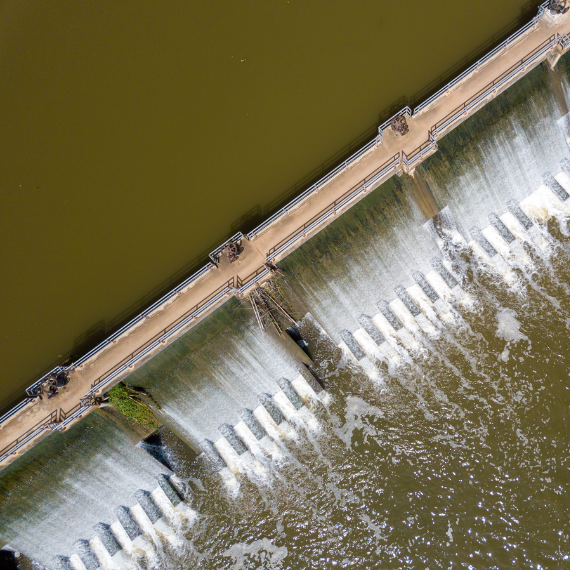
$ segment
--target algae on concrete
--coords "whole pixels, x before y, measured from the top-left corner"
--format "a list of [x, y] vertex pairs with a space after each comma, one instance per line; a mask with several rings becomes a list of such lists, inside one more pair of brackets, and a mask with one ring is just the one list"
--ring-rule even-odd
[[160, 426], [151, 408], [143, 401], [139, 392], [122, 382], [112, 388], [108, 393], [108, 401], [120, 414], [130, 421], [138, 425], [154, 430], [159, 428]]

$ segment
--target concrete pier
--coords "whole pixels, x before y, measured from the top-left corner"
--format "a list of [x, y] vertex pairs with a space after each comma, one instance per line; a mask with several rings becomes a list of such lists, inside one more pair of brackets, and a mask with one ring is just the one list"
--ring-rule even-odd
[[437, 139], [454, 128], [533, 68], [546, 59], [553, 65], [570, 44], [570, 14], [554, 16], [542, 8], [538, 16], [515, 37], [449, 85], [436, 97], [414, 110], [404, 110], [409, 130], [406, 135], [398, 135], [385, 123], [376, 138], [327, 177], [247, 236], [234, 236], [244, 249], [232, 263], [217, 250], [212, 255], [213, 262], [125, 327], [68, 369], [70, 382], [52, 399], [29, 398], [0, 420], [0, 468], [8, 464], [53, 430], [64, 430], [93, 408], [93, 397], [99, 396], [189, 329], [194, 324], [233, 295], [245, 295], [251, 287], [271, 276], [272, 265], [295, 249], [396, 172], [413, 173], [416, 166], [437, 150]]

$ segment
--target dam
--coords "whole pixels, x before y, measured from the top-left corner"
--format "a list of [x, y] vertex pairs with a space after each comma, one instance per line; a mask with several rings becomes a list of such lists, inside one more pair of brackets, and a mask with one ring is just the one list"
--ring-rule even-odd
[[[440, 565], [450, 560], [476, 567], [527, 566], [566, 559], [568, 546], [565, 416], [561, 409], [567, 397], [568, 259], [570, 168], [568, 145], [568, 16], [552, 14], [543, 5], [534, 20], [422, 106], [397, 113], [409, 130], [400, 135], [389, 120], [368, 145], [256, 230], [233, 238], [239, 256], [232, 262], [222, 254], [226, 243], [211, 254], [212, 262], [112, 337], [65, 370], [70, 380], [55, 397], [39, 399], [31, 385], [28, 399], [2, 419], [1, 538], [12, 547], [49, 568], [81, 569], [165, 565], [174, 559], [187, 566], [236, 567], [259, 563], [277, 568], [339, 559], [348, 567]], [[143, 387], [156, 401], [159, 421], [191, 449], [204, 452], [198, 463], [164, 445], [169, 460], [162, 463], [138, 445], [141, 436], [95, 400], [127, 375], [129, 384]], [[267, 279], [276, 280], [291, 301], [300, 342], [260, 331], [244, 299]]]

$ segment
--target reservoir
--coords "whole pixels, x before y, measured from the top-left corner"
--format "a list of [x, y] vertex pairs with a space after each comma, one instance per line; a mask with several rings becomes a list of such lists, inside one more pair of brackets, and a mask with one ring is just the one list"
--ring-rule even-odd
[[3, 3], [0, 12], [0, 70], [3, 80], [0, 101], [1, 274], [3, 379], [0, 388], [0, 408], [22, 397], [24, 388], [53, 365], [84, 352], [206, 261], [208, 252], [238, 230], [248, 231], [373, 135], [378, 124], [407, 103], [416, 104], [486, 50], [536, 13], [536, 5], [517, 1], [464, 3], [439, 0], [403, 8], [401, 3], [316, 1], [308, 3], [282, 0], [265, 3], [251, 1], [183, 4], [98, 2], [95, 6], [62, 1], [55, 7], [28, 1]]

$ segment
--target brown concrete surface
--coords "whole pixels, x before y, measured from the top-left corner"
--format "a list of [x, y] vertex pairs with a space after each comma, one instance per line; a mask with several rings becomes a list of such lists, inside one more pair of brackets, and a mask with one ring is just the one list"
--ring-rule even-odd
[[[243, 280], [262, 266], [270, 249], [286, 238], [385, 163], [394, 155], [403, 151], [408, 155], [428, 140], [428, 133], [435, 124], [518, 62], [552, 35], [570, 33], [570, 14], [553, 17], [547, 13], [537, 26], [504, 51], [466, 78], [447, 95], [440, 98], [417, 116], [408, 120], [409, 133], [401, 138], [388, 129], [381, 144], [367, 152], [360, 160], [338, 175], [287, 214], [278, 219], [252, 241], [243, 240], [244, 249], [237, 261], [231, 264], [222, 258], [219, 266], [190, 286], [176, 297], [70, 373], [70, 381], [54, 398], [34, 401], [0, 427], [0, 453], [15, 440], [51, 414], [59, 414], [60, 407], [66, 413], [79, 403], [81, 397], [103, 376], [134, 353], [143, 345], [159, 335], [166, 328], [231, 279], [239, 277]], [[511, 80], [501, 91], [546, 58], [554, 58], [561, 49], [557, 46]], [[283, 257], [335, 218], [331, 216], [327, 221], [278, 257]], [[46, 432], [44, 432], [16, 453], [21, 454]], [[17, 455], [13, 454], [0, 463], [0, 468], [15, 459]], [[452, 127], [457, 126], [466, 116], [454, 123]], [[346, 209], [364, 195], [359, 195]], [[111, 387], [106, 384], [99, 393]], [[112, 381], [119, 382], [120, 376]]]

